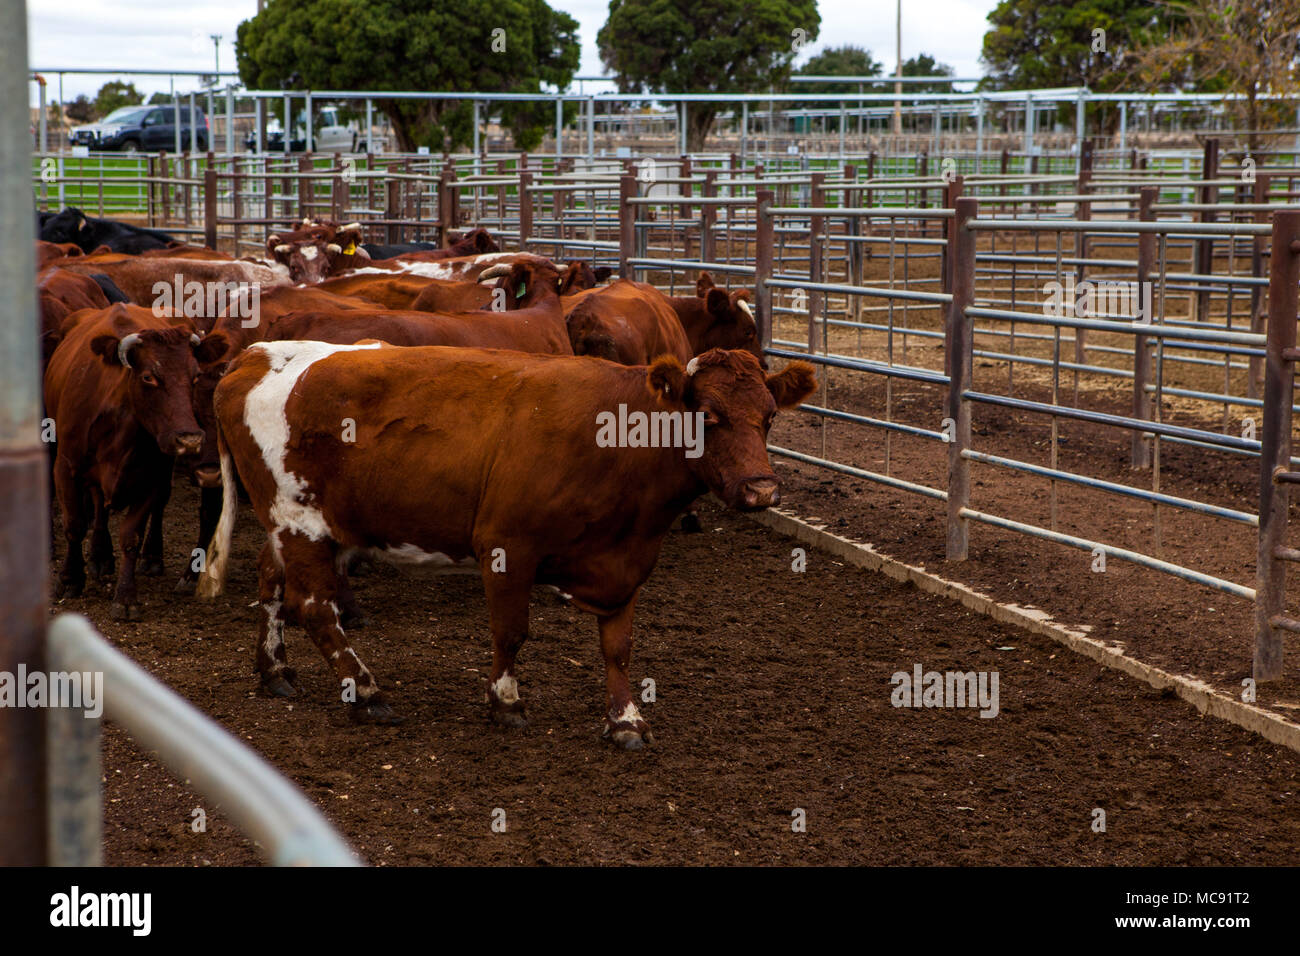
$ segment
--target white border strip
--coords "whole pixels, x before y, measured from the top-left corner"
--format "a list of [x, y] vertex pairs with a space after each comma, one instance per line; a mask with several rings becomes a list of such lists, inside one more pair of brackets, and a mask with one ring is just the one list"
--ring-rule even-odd
[[960, 602], [963, 606], [1002, 623], [1047, 637], [1096, 662], [1139, 679], [1157, 690], [1172, 689], [1201, 713], [1221, 718], [1256, 734], [1300, 753], [1300, 726], [1272, 712], [1228, 696], [1203, 681], [1170, 673], [1124, 654], [1121, 645], [1109, 645], [1088, 636], [1086, 630], [1067, 627], [1053, 621], [1047, 612], [997, 601], [961, 583], [951, 581], [877, 552], [873, 546], [846, 539], [786, 512], [772, 509], [747, 515], [756, 522], [803, 543], [810, 544], [858, 567], [878, 572], [901, 582], [910, 582], [923, 591]]

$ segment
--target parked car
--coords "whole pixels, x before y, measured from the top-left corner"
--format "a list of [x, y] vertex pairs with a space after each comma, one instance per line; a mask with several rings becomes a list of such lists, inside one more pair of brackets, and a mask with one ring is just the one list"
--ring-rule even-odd
[[[68, 141], [73, 145], [87, 146], [97, 150], [118, 150], [126, 152], [175, 150], [176, 133], [175, 107], [168, 105], [156, 106], [135, 106], [118, 108], [99, 122], [71, 128]], [[210, 130], [208, 118], [201, 109], [196, 109], [194, 126], [195, 138], [198, 149], [205, 152], [209, 148]], [[188, 105], [181, 105], [181, 135], [182, 149], [189, 149], [191, 140], [191, 113]]]
[[[313, 121], [313, 152], [364, 152], [367, 146], [354, 122], [343, 124], [337, 107], [323, 107]], [[284, 130], [278, 118], [272, 118], [268, 120], [264, 146], [266, 152], [283, 152], [285, 148]], [[294, 136], [289, 143], [289, 152], [303, 152], [308, 150], [305, 126], [297, 122], [294, 129]], [[256, 131], [252, 131], [245, 139], [245, 147], [250, 151], [256, 150]]]

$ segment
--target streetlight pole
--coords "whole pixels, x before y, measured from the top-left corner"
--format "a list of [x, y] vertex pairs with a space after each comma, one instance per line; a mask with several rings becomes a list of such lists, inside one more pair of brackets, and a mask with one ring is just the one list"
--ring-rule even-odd
[[[219, 77], [219, 45], [222, 35], [216, 34], [210, 36], [214, 43], [214, 77]], [[215, 78], [214, 83], [219, 82]]]

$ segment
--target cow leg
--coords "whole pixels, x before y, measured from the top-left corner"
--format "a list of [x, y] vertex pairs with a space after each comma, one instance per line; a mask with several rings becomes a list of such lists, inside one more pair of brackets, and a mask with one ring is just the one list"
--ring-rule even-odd
[[354, 718], [361, 722], [396, 723], [400, 721], [384, 698], [375, 679], [349, 644], [343, 629], [338, 604], [340, 577], [336, 568], [335, 545], [327, 540], [312, 541], [302, 535], [281, 532], [281, 557], [284, 564], [285, 586], [285, 604], [297, 615], [308, 635], [334, 670], [341, 684], [343, 700], [352, 704]]
[[625, 750], [636, 750], [653, 741], [648, 724], [641, 716], [632, 697], [628, 674], [632, 645], [632, 625], [635, 599], [613, 614], [599, 616], [598, 621], [602, 651], [605, 657], [608, 706], [603, 735]]
[[[219, 486], [214, 488], [205, 487], [200, 489], [200, 497], [198, 541], [195, 549], [201, 551], [207, 548], [215, 531], [223, 507], [222, 488]], [[184, 569], [174, 589], [178, 593], [193, 594], [196, 588], [199, 571], [195, 569], [194, 552], [185, 561]]]
[[116, 621], [140, 620], [141, 613], [137, 600], [137, 591], [135, 577], [136, 567], [141, 551], [141, 534], [153, 506], [153, 498], [128, 509], [123, 517], [121, 529], [121, 540], [122, 562], [110, 611], [111, 618]]
[[256, 666], [264, 690], [273, 696], [286, 697], [295, 695], [296, 672], [288, 667], [283, 636], [285, 621], [284, 607], [285, 585], [285, 571], [277, 558], [272, 542], [268, 537], [259, 557], [259, 602], [263, 612], [256, 652]]
[[683, 533], [702, 533], [702, 527], [699, 515], [700, 507], [698, 498], [696, 501], [692, 502], [687, 511], [681, 518], [680, 528]]
[[66, 545], [64, 562], [55, 596], [59, 598], [78, 597], [83, 593], [86, 577], [83, 544], [87, 528], [86, 502], [78, 486], [77, 478], [70, 465], [60, 461], [55, 467], [55, 480], [57, 496], [61, 512]]
[[510, 572], [495, 572], [491, 570], [492, 559], [488, 557], [481, 561], [482, 574], [490, 615], [490, 624], [493, 642], [493, 658], [486, 695], [491, 720], [509, 727], [523, 727], [527, 724], [524, 705], [519, 695], [515, 666], [516, 656], [528, 635], [528, 608], [533, 574], [531, 568], [525, 577], [513, 564], [517, 560], [512, 553]]
[[142, 550], [143, 564], [140, 570], [142, 574], [152, 577], [163, 574], [163, 518], [166, 506], [170, 498], [172, 487], [170, 475], [168, 480], [162, 485], [150, 511], [149, 519]]
[[92, 579], [98, 580], [112, 576], [115, 570], [115, 559], [111, 537], [108, 525], [109, 511], [101, 488], [95, 486], [89, 490], [89, 495], [93, 517], [91, 535], [89, 570]]

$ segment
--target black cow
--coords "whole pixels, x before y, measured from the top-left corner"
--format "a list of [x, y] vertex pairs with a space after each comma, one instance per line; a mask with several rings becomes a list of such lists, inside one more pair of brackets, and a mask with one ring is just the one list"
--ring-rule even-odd
[[133, 254], [166, 247], [177, 240], [168, 234], [111, 220], [91, 217], [74, 207], [69, 207], [57, 214], [51, 215], [42, 222], [39, 238], [47, 242], [75, 244], [88, 254], [101, 246], [106, 246], [114, 252]]
[[362, 247], [372, 259], [386, 259], [393, 258], [406, 253], [435, 250], [441, 247], [436, 243], [428, 242], [415, 242], [411, 243], [382, 245], [373, 243], [363, 243]]

